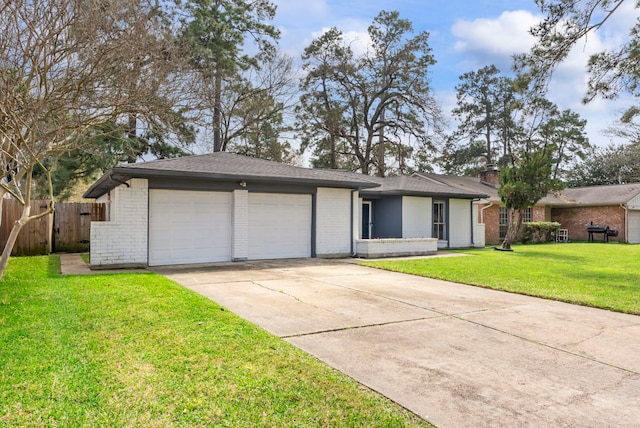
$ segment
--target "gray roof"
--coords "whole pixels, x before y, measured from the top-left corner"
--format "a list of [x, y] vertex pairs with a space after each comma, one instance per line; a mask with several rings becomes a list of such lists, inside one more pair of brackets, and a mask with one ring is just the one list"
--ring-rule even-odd
[[451, 197], [468, 198], [474, 199], [487, 197], [487, 192], [477, 191], [474, 189], [462, 189], [449, 185], [422, 178], [410, 176], [397, 176], [384, 178], [374, 177], [369, 178], [380, 184], [380, 187], [365, 189], [360, 192], [362, 196], [371, 196], [384, 194], [389, 195], [426, 196], [430, 195]]
[[274, 183], [284, 183], [358, 189], [364, 195], [372, 196], [385, 194], [389, 195], [442, 196], [465, 198], [483, 198], [488, 196], [488, 191], [461, 188], [421, 178], [404, 176], [381, 178], [346, 171], [304, 168], [225, 152], [210, 154], [152, 161], [125, 165], [116, 167], [106, 173], [85, 192], [84, 198], [97, 198], [131, 178], [183, 178], [232, 181], [241, 180]]
[[565, 188], [558, 197], [562, 200], [562, 205], [582, 206], [613, 205], [625, 204], [629, 202], [634, 198], [640, 194], [640, 183], [634, 183], [630, 184], [608, 185], [576, 188]]
[[[577, 188], [566, 188], [556, 194], [550, 193], [538, 202], [538, 205], [544, 205], [560, 207], [563, 206], [596, 206], [625, 204], [640, 194], [640, 183], [627, 184], [583, 187]], [[491, 185], [482, 183], [479, 177], [455, 176], [427, 173], [419, 173], [415, 175], [434, 181], [452, 186], [467, 191], [475, 191], [479, 192], [484, 191], [488, 196], [487, 201], [499, 203], [501, 200], [498, 194], [498, 189]]]
[[500, 201], [500, 198], [497, 193], [498, 189], [492, 185], [481, 182], [480, 177], [458, 176], [454, 176], [431, 173], [424, 173], [420, 172], [413, 175], [424, 179], [454, 187], [461, 190], [472, 193], [479, 193], [485, 195], [485, 198], [491, 201]]
[[224, 152], [218, 152], [211, 154], [201, 155], [151, 161], [115, 167], [106, 173], [85, 192], [84, 198], [97, 198], [131, 178], [172, 177], [219, 180], [248, 180], [264, 182], [307, 184], [330, 187], [362, 189], [378, 186], [363, 175], [354, 174], [348, 177], [338, 171], [305, 168]]

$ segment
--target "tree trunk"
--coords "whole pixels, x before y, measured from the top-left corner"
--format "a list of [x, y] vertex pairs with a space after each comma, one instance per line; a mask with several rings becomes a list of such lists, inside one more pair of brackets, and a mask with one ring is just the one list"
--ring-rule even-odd
[[222, 81], [221, 66], [217, 64], [214, 80], [214, 100], [213, 123], [213, 132], [214, 146], [213, 148], [214, 152], [223, 151], [221, 128], [222, 120], [221, 116], [222, 114], [221, 106], [222, 100]]
[[137, 137], [137, 118], [135, 114], [130, 114], [128, 117], [127, 132], [127, 136], [130, 141], [132, 151], [131, 155], [129, 155], [127, 159], [127, 163], [136, 163], [137, 157], [139, 151], [138, 142], [136, 141]]
[[524, 214], [524, 210], [509, 209], [509, 221], [507, 231], [505, 238], [502, 242], [501, 249], [507, 251], [511, 251], [511, 244], [516, 242], [521, 230], [523, 222]]
[[382, 177], [386, 177], [385, 151], [384, 126], [384, 108], [381, 113], [381, 124], [378, 135], [379, 139], [378, 144], [376, 148], [377, 170], [377, 176]]
[[31, 208], [30, 201], [27, 201], [23, 208], [22, 216], [17, 220], [15, 222], [12, 228], [4, 248], [0, 260], [0, 279], [1, 279], [7, 266], [10, 256], [18, 236], [23, 227], [28, 223], [30, 219], [29, 217]]

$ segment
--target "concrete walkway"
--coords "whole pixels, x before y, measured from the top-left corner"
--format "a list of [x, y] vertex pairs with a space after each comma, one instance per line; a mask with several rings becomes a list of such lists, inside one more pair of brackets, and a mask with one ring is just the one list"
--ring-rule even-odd
[[369, 387], [385, 395], [439, 427], [504, 427], [527, 426], [606, 427], [640, 427], [640, 317], [367, 268], [343, 262], [315, 260], [257, 262], [186, 269], [164, 268], [155, 270], [202, 294], [324, 361]]
[[101, 274], [124, 273], [133, 273], [148, 272], [146, 269], [127, 269], [105, 270], [91, 270], [88, 265], [82, 258], [80, 254], [76, 253], [59, 253], [60, 261], [60, 273], [63, 275], [92, 275]]

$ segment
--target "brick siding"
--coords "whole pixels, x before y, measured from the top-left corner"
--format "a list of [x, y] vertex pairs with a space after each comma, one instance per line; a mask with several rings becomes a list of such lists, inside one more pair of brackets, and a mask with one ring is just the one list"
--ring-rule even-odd
[[[569, 235], [569, 240], [588, 240], [588, 235], [587, 228], [590, 224], [606, 226], [618, 230], [618, 237], [610, 237], [609, 241], [623, 242], [625, 237], [624, 220], [624, 209], [619, 206], [600, 206], [598, 207], [582, 207], [560, 208], [552, 208], [551, 213], [552, 220], [561, 224], [561, 228], [568, 229]], [[594, 240], [603, 240], [602, 234], [595, 234]]]
[[129, 186], [121, 185], [111, 191], [111, 221], [91, 223], [90, 256], [92, 267], [111, 266], [146, 266], [148, 262], [148, 183], [146, 179], [132, 179], [128, 182]]

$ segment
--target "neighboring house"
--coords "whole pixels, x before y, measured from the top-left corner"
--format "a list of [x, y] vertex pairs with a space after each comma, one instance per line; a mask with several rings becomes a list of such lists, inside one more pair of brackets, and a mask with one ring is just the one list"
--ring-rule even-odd
[[[428, 185], [421, 179], [408, 177], [383, 179], [339, 171], [303, 168], [221, 152], [215, 154], [154, 161], [117, 167], [107, 172], [87, 190], [84, 196], [108, 204], [108, 221], [91, 223], [91, 263], [93, 267], [186, 264], [265, 259], [320, 257], [347, 257], [358, 254], [358, 244], [374, 236], [395, 238], [402, 244], [412, 244], [411, 253], [429, 253], [431, 247], [485, 245], [473, 236], [477, 215], [472, 212], [472, 201], [487, 194], [463, 191], [443, 184]], [[370, 209], [366, 220], [362, 220], [362, 211]], [[432, 238], [434, 229], [440, 239]]]
[[[524, 221], [554, 221], [560, 223], [562, 228], [568, 230], [569, 240], [588, 240], [587, 228], [590, 224], [607, 226], [618, 231], [618, 236], [609, 238], [614, 241], [633, 243], [640, 243], [640, 183], [576, 188], [567, 188], [556, 194], [549, 194], [526, 212]], [[423, 173], [415, 175], [427, 180], [452, 186], [467, 191], [485, 192], [489, 198], [477, 201], [479, 217], [478, 222], [485, 225], [485, 243], [494, 245], [500, 243], [506, 234], [507, 222], [507, 212], [498, 195], [498, 170], [492, 169], [481, 173], [481, 177], [465, 177]], [[596, 235], [596, 239], [602, 235]]]
[[618, 231], [618, 236], [609, 239], [636, 244], [640, 244], [640, 183], [629, 184], [596, 186], [577, 188], [568, 188], [562, 191], [559, 196], [560, 202], [551, 205], [551, 220], [561, 223], [562, 227], [569, 230], [569, 238], [577, 240], [588, 240], [587, 228], [590, 224], [607, 226]]

